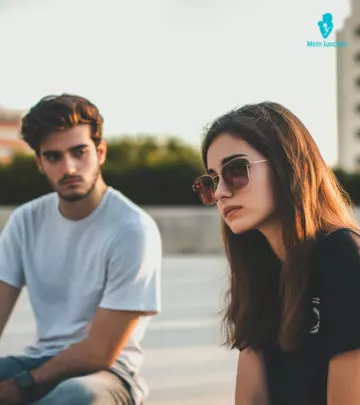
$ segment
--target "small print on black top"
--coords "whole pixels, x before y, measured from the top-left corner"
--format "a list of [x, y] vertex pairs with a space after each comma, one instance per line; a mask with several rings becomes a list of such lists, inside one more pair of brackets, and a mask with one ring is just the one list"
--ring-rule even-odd
[[270, 398], [270, 405], [326, 405], [327, 378], [329, 362], [334, 355], [360, 348], [360, 235], [348, 229], [339, 229], [320, 237], [314, 252], [314, 268], [311, 303], [312, 319], [311, 325], [307, 339], [299, 349], [291, 352], [284, 352], [279, 347], [274, 346], [263, 351]]

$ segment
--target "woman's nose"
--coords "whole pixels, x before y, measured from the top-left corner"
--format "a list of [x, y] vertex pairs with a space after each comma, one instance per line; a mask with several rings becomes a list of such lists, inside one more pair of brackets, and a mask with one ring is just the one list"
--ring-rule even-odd
[[215, 192], [215, 197], [218, 202], [221, 198], [231, 197], [232, 196], [232, 192], [231, 191], [223, 180], [224, 179], [220, 178], [216, 189]]

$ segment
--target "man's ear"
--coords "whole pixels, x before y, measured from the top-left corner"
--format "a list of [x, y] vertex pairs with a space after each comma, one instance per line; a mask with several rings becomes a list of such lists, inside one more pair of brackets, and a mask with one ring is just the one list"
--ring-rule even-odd
[[99, 160], [100, 165], [103, 165], [106, 159], [107, 147], [106, 141], [102, 140], [101, 141], [97, 147], [97, 152]]

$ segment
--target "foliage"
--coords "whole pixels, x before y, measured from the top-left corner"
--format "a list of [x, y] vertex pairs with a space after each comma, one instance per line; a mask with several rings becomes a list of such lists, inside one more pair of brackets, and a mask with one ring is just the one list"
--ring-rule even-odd
[[[108, 147], [107, 160], [102, 171], [106, 183], [119, 190], [140, 205], [195, 205], [200, 204], [191, 189], [192, 182], [203, 170], [199, 151], [174, 137], [163, 138], [155, 136], [142, 135], [140, 136], [127, 136], [107, 141]], [[0, 166], [0, 179], [3, 191], [0, 196], [0, 205], [17, 205], [52, 191], [49, 186], [45, 177], [38, 172], [33, 156], [23, 155], [15, 155], [11, 164]]]
[[[199, 205], [199, 201], [191, 189], [191, 185], [194, 179], [203, 172], [200, 151], [174, 137], [163, 137], [143, 134], [136, 136], [127, 135], [107, 141], [108, 147], [107, 160], [102, 171], [106, 183], [119, 190], [140, 205]], [[36, 166], [33, 156], [17, 154], [11, 164], [0, 166], [0, 178], [1, 184], [0, 205], [17, 205], [52, 191], [49, 186], [45, 177], [40, 174]], [[343, 188], [347, 191], [355, 205], [360, 205], [360, 173], [349, 174], [339, 169], [333, 170]]]

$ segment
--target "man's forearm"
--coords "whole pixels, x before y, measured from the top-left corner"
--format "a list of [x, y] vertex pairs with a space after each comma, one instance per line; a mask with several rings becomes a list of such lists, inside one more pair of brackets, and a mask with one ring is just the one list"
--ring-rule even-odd
[[140, 313], [132, 311], [123, 311], [103, 309], [101, 307], [96, 314], [88, 337], [84, 340], [71, 346], [58, 355], [53, 358], [37, 369], [30, 371], [35, 381], [36, 391], [30, 399], [39, 399], [61, 382], [70, 378], [94, 373], [99, 371], [108, 369], [122, 350], [140, 318]]
[[31, 372], [36, 384], [36, 390], [35, 397], [41, 397], [51, 390], [61, 382], [69, 378], [85, 375], [100, 371], [106, 369], [110, 364], [112, 360], [104, 357], [98, 350], [94, 351], [94, 347], [87, 338], [85, 340], [73, 345], [38, 368]]
[[13, 310], [21, 291], [21, 289], [12, 286], [1, 281], [0, 282], [0, 338], [2, 337], [3, 331]]

